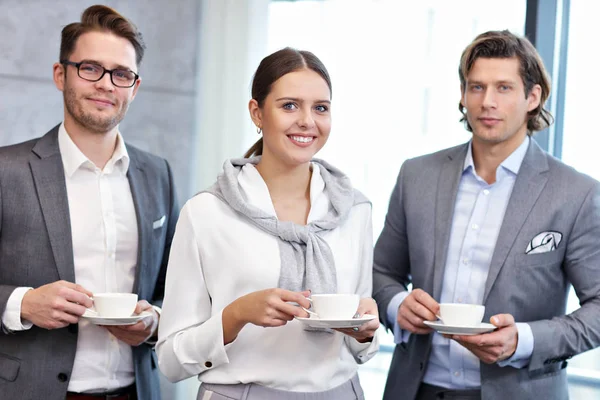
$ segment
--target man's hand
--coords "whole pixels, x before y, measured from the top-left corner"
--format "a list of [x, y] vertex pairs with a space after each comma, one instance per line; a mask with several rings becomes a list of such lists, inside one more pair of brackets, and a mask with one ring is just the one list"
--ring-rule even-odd
[[136, 304], [135, 314], [140, 314], [141, 312], [148, 311], [152, 313], [152, 315], [142, 319], [133, 325], [117, 326], [105, 326], [108, 331], [118, 339], [131, 346], [137, 346], [145, 342], [153, 336], [155, 336], [158, 325], [159, 316], [155, 309], [145, 300], [141, 300]]
[[422, 321], [436, 321], [436, 316], [439, 312], [439, 304], [427, 293], [420, 289], [414, 289], [402, 302], [398, 310], [397, 321], [401, 328], [415, 334], [428, 334], [433, 330], [425, 325]]
[[467, 336], [455, 335], [445, 336], [455, 340], [470, 351], [484, 363], [490, 364], [510, 358], [515, 353], [518, 342], [518, 331], [514, 321], [514, 317], [510, 314], [499, 314], [492, 317], [490, 322], [499, 328], [493, 332], [479, 335]]
[[26, 292], [21, 303], [21, 318], [30, 322], [39, 327], [47, 329], [56, 329], [65, 327], [71, 324], [76, 324], [87, 308], [92, 307], [93, 303], [90, 297], [92, 293], [81, 286], [77, 284], [65, 281], [57, 281]]

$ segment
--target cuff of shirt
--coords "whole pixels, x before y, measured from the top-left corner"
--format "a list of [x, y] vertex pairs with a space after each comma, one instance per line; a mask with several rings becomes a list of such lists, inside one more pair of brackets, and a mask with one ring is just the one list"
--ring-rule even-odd
[[515, 353], [509, 358], [497, 363], [501, 367], [510, 366], [516, 368], [523, 368], [529, 364], [533, 350], [534, 344], [534, 340], [531, 328], [528, 323], [515, 323], [518, 331], [518, 344]]
[[[145, 343], [151, 346], [155, 346], [158, 340], [158, 334], [157, 330], [160, 317], [162, 310], [160, 307], [153, 305], [152, 307], [156, 312], [158, 316], [158, 318], [153, 315], [152, 329], [152, 333], [150, 337], [143, 343]], [[156, 331], [156, 335], [154, 335], [155, 330]]]
[[5, 311], [2, 317], [2, 325], [4, 330], [8, 332], [13, 332], [27, 330], [29, 329], [34, 325], [29, 321], [21, 319], [21, 305], [25, 293], [32, 289], [31, 287], [17, 287], [11, 294], [7, 301]]
[[358, 364], [363, 364], [369, 360], [376, 355], [379, 350], [379, 336], [377, 330], [371, 342], [361, 343], [349, 336], [345, 336], [346, 343]]
[[390, 301], [387, 308], [387, 318], [388, 326], [393, 326], [394, 341], [397, 344], [409, 342], [408, 341], [410, 337], [410, 332], [405, 330], [401, 329], [397, 321], [397, 316], [400, 305], [409, 294], [409, 291], [404, 291], [395, 295]]

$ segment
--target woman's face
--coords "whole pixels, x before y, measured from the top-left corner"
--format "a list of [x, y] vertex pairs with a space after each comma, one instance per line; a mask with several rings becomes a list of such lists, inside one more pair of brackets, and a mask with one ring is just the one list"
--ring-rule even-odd
[[269, 159], [292, 167], [309, 162], [320, 149], [326, 144], [331, 128], [330, 102], [331, 94], [329, 88], [325, 80], [317, 73], [309, 69], [302, 69], [283, 76], [272, 84], [271, 91], [265, 100], [262, 108], [258, 107], [255, 100], [251, 100], [250, 105], [251, 115], [256, 125], [262, 128], [263, 134], [263, 159]]

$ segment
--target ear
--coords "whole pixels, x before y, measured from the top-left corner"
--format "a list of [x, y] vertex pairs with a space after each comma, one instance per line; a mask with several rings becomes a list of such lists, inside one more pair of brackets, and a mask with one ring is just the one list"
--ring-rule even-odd
[[141, 85], [141, 78], [138, 78], [133, 87], [132, 98], [131, 96], [131, 101], [133, 101], [136, 96], [138, 90], [140, 85]]
[[541, 96], [542, 90], [540, 84], [535, 84], [537, 85], [534, 85], [529, 94], [527, 98], [528, 102], [528, 112], [529, 112], [537, 108], [540, 104], [541, 100]]
[[64, 91], [64, 88], [66, 76], [66, 66], [57, 62], [53, 64], [53, 78], [55, 85], [60, 92]]
[[262, 111], [258, 104], [258, 103], [255, 99], [251, 99], [249, 102], [248, 107], [251, 119], [257, 127], [262, 128], [263, 124], [263, 120]]

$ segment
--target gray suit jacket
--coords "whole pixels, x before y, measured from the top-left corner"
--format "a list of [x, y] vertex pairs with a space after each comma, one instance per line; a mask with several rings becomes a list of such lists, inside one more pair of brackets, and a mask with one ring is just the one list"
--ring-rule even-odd
[[[485, 287], [483, 303], [486, 307], [485, 320], [498, 313], [511, 313], [516, 321], [529, 323], [534, 337], [534, 348], [529, 366], [522, 369], [481, 363], [482, 395], [484, 399], [567, 399], [568, 395], [565, 368], [570, 357], [598, 346], [600, 342], [600, 188], [598, 182], [572, 169], [546, 153], [532, 140], [517, 177], [495, 247]], [[402, 167], [392, 195], [384, 228], [376, 244], [374, 260], [374, 295], [379, 307], [381, 320], [390, 329], [385, 313], [391, 298], [412, 283], [414, 288], [422, 288], [439, 302], [457, 191], [468, 146], [462, 145], [432, 154], [406, 161]], [[396, 346], [385, 390], [384, 399], [414, 399], [423, 377], [430, 353], [432, 335], [411, 335], [409, 342]], [[528, 245], [535, 236], [544, 231], [557, 231], [563, 234], [562, 241], [554, 251], [537, 254], [525, 254]], [[582, 305], [580, 309], [569, 315], [565, 315], [569, 282], [573, 285]]]
[[[63, 166], [58, 144], [58, 126], [43, 137], [19, 144], [0, 148], [0, 315], [4, 314], [7, 301], [15, 287], [29, 286], [36, 287], [59, 280], [75, 281], [69, 210]], [[179, 210], [170, 168], [165, 160], [127, 145], [130, 161], [128, 175], [138, 222], [139, 250], [134, 290], [140, 298], [159, 306], [163, 298], [167, 260]], [[7, 399], [31, 399], [64, 400], [75, 357], [78, 332], [76, 324], [62, 329], [46, 330], [35, 326], [29, 330], [7, 334], [0, 328], [0, 394]], [[143, 344], [132, 349], [139, 400], [159, 400], [160, 394], [156, 355], [150, 345]], [[164, 215], [166, 220], [161, 229], [153, 229], [152, 223]]]

